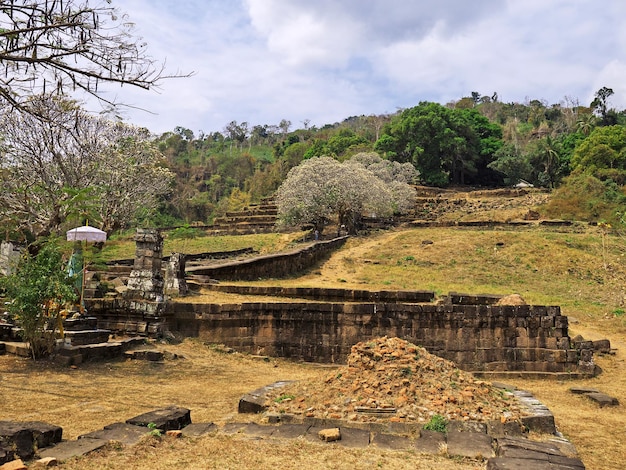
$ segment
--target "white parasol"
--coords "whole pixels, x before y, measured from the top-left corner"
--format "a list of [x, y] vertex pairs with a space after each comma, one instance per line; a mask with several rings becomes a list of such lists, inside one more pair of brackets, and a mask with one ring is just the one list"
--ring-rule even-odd
[[80, 241], [93, 242], [95, 243], [100, 242], [105, 242], [107, 236], [106, 232], [90, 226], [82, 226], [70, 230], [66, 232], [67, 237], [67, 241]]

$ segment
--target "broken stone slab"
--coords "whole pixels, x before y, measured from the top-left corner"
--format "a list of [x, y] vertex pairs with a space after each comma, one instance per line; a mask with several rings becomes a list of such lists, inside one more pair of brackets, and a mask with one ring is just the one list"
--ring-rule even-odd
[[266, 425], [266, 426], [255, 423], [248, 423], [242, 430], [243, 434], [251, 435], [257, 437], [271, 437], [277, 427]]
[[0, 421], [0, 440], [3, 448], [10, 449], [19, 457], [25, 459], [31, 458], [35, 453], [35, 449], [48, 447], [62, 440], [62, 428], [60, 427], [37, 421], [25, 422]]
[[265, 411], [268, 407], [266, 404], [266, 398], [268, 394], [278, 388], [284, 387], [294, 381], [278, 381], [260, 388], [246, 394], [240, 398], [238, 406], [238, 413], [260, 413]]
[[485, 433], [479, 432], [449, 431], [446, 437], [448, 454], [452, 456], [459, 456], [477, 459], [495, 457], [495, 453], [492, 445], [493, 439]]
[[241, 432], [249, 423], [226, 423], [221, 429], [222, 432], [226, 434], [235, 434]]
[[138, 350], [126, 351], [124, 354], [125, 358], [129, 359], [138, 360], [143, 360], [155, 362], [159, 362], [164, 360], [164, 354], [162, 351], [146, 349], [144, 350]]
[[192, 423], [183, 428], [182, 431], [183, 436], [188, 437], [198, 437], [215, 432], [218, 428], [216, 424], [212, 423]]
[[416, 439], [414, 445], [417, 452], [431, 454], [438, 454], [445, 445], [446, 443], [446, 439], [445, 434], [436, 431], [422, 430], [420, 432], [420, 437]]
[[577, 387], [572, 387], [569, 390], [572, 394], [578, 394], [599, 393], [599, 390], [593, 388]]
[[618, 399], [605, 394], [600, 392], [590, 392], [583, 395], [598, 404], [600, 408], [607, 406], [618, 406], [619, 404]]
[[332, 428], [328, 429], [323, 429], [318, 432], [318, 436], [322, 441], [327, 442], [333, 442], [341, 440], [342, 436], [339, 428]]
[[273, 438], [282, 438], [291, 439], [300, 437], [306, 435], [311, 426], [306, 424], [282, 424], [277, 427], [272, 435]]
[[532, 459], [498, 457], [496, 458], [490, 458], [487, 462], [486, 470], [527, 470], [531, 469], [536, 470], [583, 470], [585, 469], [584, 465], [580, 466], [570, 466], [554, 465], [548, 461]]
[[78, 439], [101, 439], [119, 442], [125, 445], [129, 446], [137, 444], [142, 438], [150, 433], [150, 430], [143, 426], [138, 426], [125, 423], [114, 423], [104, 427], [102, 430], [95, 431], [85, 434], [79, 436]]
[[175, 430], [181, 429], [190, 424], [191, 424], [190, 410], [188, 409], [176, 406], [172, 406], [162, 409], [151, 411], [127, 420], [126, 423], [134, 425], [146, 427], [153, 422], [155, 426], [162, 431]]
[[63, 461], [75, 456], [82, 456], [106, 446], [110, 442], [105, 439], [89, 439], [82, 439], [70, 441], [64, 441], [54, 446], [38, 452], [40, 458], [54, 457], [59, 461]]
[[350, 427], [341, 427], [340, 430], [341, 436], [341, 440], [337, 443], [346, 447], [359, 448], [363, 448], [367, 447], [370, 443], [370, 430], [359, 429]]
[[522, 453], [531, 456], [526, 458], [537, 458], [531, 454], [538, 454], [558, 456], [565, 456], [562, 451], [559, 443], [553, 440], [543, 441], [534, 441], [522, 438], [502, 438], [497, 440], [497, 456], [502, 457], [507, 457], [518, 458]]
[[0, 466], [0, 470], [27, 470], [28, 467], [27, 467], [21, 459], [17, 459], [8, 462]]
[[395, 450], [406, 450], [414, 447], [414, 440], [407, 437], [384, 433], [373, 433], [370, 444], [373, 446], [384, 449]]
[[611, 353], [611, 347], [610, 340], [607, 339], [604, 339], [600, 340], [592, 341], [593, 349], [597, 352], [603, 354], [607, 354]]

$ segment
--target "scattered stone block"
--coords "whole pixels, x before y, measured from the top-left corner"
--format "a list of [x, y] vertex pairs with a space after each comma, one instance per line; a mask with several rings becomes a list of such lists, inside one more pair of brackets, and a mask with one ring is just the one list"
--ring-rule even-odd
[[392, 434], [382, 433], [374, 433], [371, 440], [370, 444], [376, 447], [384, 449], [397, 450], [406, 450], [412, 448], [414, 445], [414, 441], [409, 438]]
[[176, 406], [171, 406], [166, 408], [152, 411], [127, 420], [126, 423], [138, 426], [143, 426], [147, 427], [150, 423], [154, 423], [158, 429], [164, 431], [181, 429], [190, 424], [191, 424], [190, 410], [188, 409]]
[[34, 454], [36, 448], [44, 448], [61, 441], [62, 437], [62, 428], [38, 421], [26, 422], [0, 421], [0, 440], [3, 448], [10, 449], [19, 457], [23, 459], [30, 459]]
[[485, 433], [477, 432], [450, 431], [447, 435], [447, 446], [448, 454], [452, 456], [459, 456], [477, 459], [495, 457], [495, 453], [492, 446], [492, 438]]
[[339, 428], [333, 428], [329, 429], [323, 429], [318, 432], [318, 435], [321, 440], [325, 442], [330, 442], [339, 441], [342, 436]]
[[311, 426], [306, 424], [282, 424], [276, 428], [272, 436], [274, 438], [284, 438], [291, 439], [300, 437], [306, 435]]
[[35, 461], [35, 464], [39, 466], [40, 467], [46, 468], [55, 467], [59, 465], [59, 461], [53, 457], [47, 457], [44, 459], [40, 459]]
[[591, 393], [587, 393], [583, 396], [585, 396], [599, 405], [599, 407], [612, 406], [618, 406], [619, 404], [618, 399], [605, 394], [600, 392], [593, 392]]
[[446, 439], [444, 434], [436, 431], [420, 430], [420, 438], [415, 440], [415, 448], [418, 452], [430, 454], [439, 454], [441, 450], [446, 444]]
[[267, 410], [266, 399], [267, 394], [276, 389], [292, 383], [294, 381], [278, 381], [263, 387], [255, 390], [242, 396], [239, 402], [238, 409], [238, 413], [260, 413]]
[[217, 431], [218, 427], [213, 423], [192, 423], [183, 428], [182, 431], [183, 436], [188, 437], [198, 437]]
[[36, 461], [37, 464], [44, 467], [44, 468], [48, 468], [53, 467], [58, 465], [58, 461], [56, 458], [52, 457], [46, 457], [48, 458], [43, 458]]
[[599, 390], [593, 388], [577, 387], [573, 387], [569, 389], [570, 392], [574, 394], [582, 394], [595, 393], [599, 393]]
[[125, 423], [114, 423], [104, 427], [102, 430], [95, 431], [79, 436], [79, 439], [99, 439], [119, 442], [125, 445], [136, 445], [144, 436], [148, 435], [150, 431], [146, 427], [133, 425]]
[[12, 461], [11, 461], [4, 464], [0, 466], [0, 470], [27, 470], [28, 467], [27, 467], [21, 459], [17, 459]]
[[132, 351], [126, 351], [124, 354], [127, 359], [142, 360], [150, 361], [155, 362], [159, 362], [164, 360], [164, 354], [162, 351], [154, 350], [136, 350]]
[[72, 457], [81, 456], [102, 448], [108, 444], [110, 440], [102, 439], [91, 438], [87, 439], [80, 439], [72, 441], [65, 441], [58, 444], [53, 447], [38, 451], [40, 458], [54, 457], [61, 462]]

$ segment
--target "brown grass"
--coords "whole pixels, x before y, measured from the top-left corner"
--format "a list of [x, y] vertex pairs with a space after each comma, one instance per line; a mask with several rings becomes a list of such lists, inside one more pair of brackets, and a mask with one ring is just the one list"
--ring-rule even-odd
[[[239, 398], [245, 393], [277, 380], [286, 379], [302, 379], [319, 374], [319, 367], [312, 364], [297, 364], [277, 359], [268, 361], [240, 354], [226, 354], [195, 340], [186, 340], [178, 345], [161, 345], [162, 349], [181, 355], [186, 358], [166, 362], [162, 365], [141, 361], [113, 361], [106, 363], [87, 363], [71, 369], [9, 356], [0, 356], [0, 407], [2, 419], [21, 421], [39, 420], [62, 426], [65, 439], [72, 439], [111, 423], [120, 422], [147, 411], [173, 404], [191, 409], [192, 422], [210, 422], [223, 423], [227, 421], [260, 419], [236, 413]], [[336, 468], [340, 469], [373, 468], [401, 469], [405, 468], [436, 469], [447, 468], [465, 470], [484, 467], [474, 462], [451, 461], [438, 456], [419, 456], [413, 452], [345, 449], [339, 446], [325, 446], [300, 439], [289, 441], [266, 441], [251, 439], [241, 435], [216, 435], [195, 439], [148, 439], [138, 446], [128, 449], [115, 445], [87, 457], [71, 460], [59, 467], [66, 469], [108, 469], [131, 468], [140, 470], [180, 468], [191, 469], [307, 468], [316, 469]]]
[[[626, 401], [626, 377], [624, 370], [626, 339], [626, 246], [625, 239], [611, 234], [603, 250], [599, 229], [579, 226], [574, 231], [522, 230], [415, 229], [381, 233], [370, 237], [351, 239], [344, 248], [306, 276], [285, 280], [265, 281], [261, 284], [340, 287], [367, 289], [431, 289], [442, 295], [450, 291], [501, 294], [520, 293], [529, 303], [561, 305], [564, 314], [577, 321], [570, 325], [570, 336], [581, 334], [589, 339], [608, 338], [618, 350], [616, 355], [596, 358], [604, 373], [594, 379], [566, 382], [515, 380], [514, 385], [531, 391], [554, 412], [559, 429], [573, 442], [589, 470], [621, 469], [626, 458], [626, 415], [622, 407], [601, 409], [583, 397], [569, 393], [571, 386], [589, 386]], [[217, 352], [197, 341], [187, 340], [179, 345], [169, 345], [164, 348], [187, 358], [159, 365], [143, 362], [116, 361], [84, 364], [74, 370], [7, 356], [0, 356], [0, 419], [45, 421], [62, 426], [67, 439], [172, 403], [192, 409], [193, 422], [221, 422], [231, 419], [246, 419], [236, 415], [236, 405], [241, 394], [278, 379], [302, 379], [319, 373], [313, 365], [276, 360], [265, 362], [240, 354], [229, 355]], [[153, 469], [166, 468], [450, 468], [485, 468], [482, 464], [403, 452], [345, 449], [298, 440], [278, 442], [221, 436], [193, 440], [147, 442], [131, 450], [111, 447], [103, 453], [65, 464], [61, 468], [84, 469], [119, 468]], [[244, 299], [225, 295], [215, 302], [238, 302]]]

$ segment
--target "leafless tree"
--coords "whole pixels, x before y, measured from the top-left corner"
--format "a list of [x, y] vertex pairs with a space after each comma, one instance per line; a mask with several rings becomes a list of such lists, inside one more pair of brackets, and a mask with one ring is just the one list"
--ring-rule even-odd
[[163, 66], [148, 55], [145, 42], [133, 35], [134, 25], [127, 16], [111, 5], [111, 0], [100, 1], [78, 0], [0, 0], [0, 100], [0, 104], [27, 110], [29, 105], [28, 96], [43, 94], [56, 94], [61, 95], [76, 91], [84, 91], [111, 107], [117, 104], [102, 95], [99, 88], [102, 83], [126, 84], [146, 89], [157, 86], [160, 80], [166, 78]]

